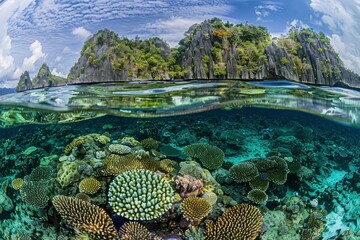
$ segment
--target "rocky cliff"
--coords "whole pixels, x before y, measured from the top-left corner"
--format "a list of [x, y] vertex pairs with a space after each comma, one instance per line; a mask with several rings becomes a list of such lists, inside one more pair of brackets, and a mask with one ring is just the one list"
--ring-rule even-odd
[[[309, 84], [326, 85], [343, 84], [360, 88], [360, 76], [348, 70], [332, 47], [329, 40], [324, 34], [308, 29], [291, 28], [287, 35], [280, 38], [272, 38], [265, 27], [242, 24], [235, 25], [228, 22], [224, 23], [217, 17], [192, 26], [185, 34], [184, 38], [180, 40], [178, 47], [171, 49], [167, 43], [157, 37], [144, 40], [140, 40], [137, 36], [134, 40], [121, 38], [115, 33], [107, 29], [101, 30], [86, 41], [80, 55], [79, 59], [71, 69], [67, 80], [70, 84], [114, 81], [145, 80], [190, 79], [286, 79]], [[32, 87], [54, 86], [65, 83], [65, 79], [54, 79], [46, 65], [39, 69], [39, 73], [32, 82]], [[19, 91], [29, 89], [29, 83], [25, 84], [26, 73], [19, 83]]]
[[101, 81], [101, 82], [114, 81], [126, 81], [136, 79], [163, 79], [168, 78], [166, 71], [166, 62], [170, 53], [170, 49], [167, 43], [158, 38], [153, 38], [141, 41], [140, 39], [130, 40], [125, 38], [121, 39], [117, 34], [106, 29], [100, 31], [89, 39], [85, 44], [81, 52], [81, 56], [75, 65], [71, 69], [68, 78], [71, 83], [85, 83]]
[[44, 63], [40, 68], [36, 76], [31, 80], [30, 76], [28, 71], [26, 71], [21, 75], [20, 79], [16, 88], [16, 91], [19, 92], [29, 90], [36, 88], [65, 85], [67, 84], [67, 79], [51, 74], [49, 67]]
[[200, 25], [196, 25], [188, 31], [188, 35], [180, 44], [185, 50], [181, 60], [181, 64], [186, 71], [185, 78], [192, 79], [212, 79], [216, 78], [239, 79], [286, 79], [304, 83], [323, 85], [333, 85], [339, 82], [343, 82], [351, 86], [355, 86], [360, 87], [360, 79], [358, 75], [353, 73], [345, 68], [343, 63], [332, 47], [328, 38], [322, 33], [318, 34], [311, 30], [307, 29], [298, 29], [294, 28], [289, 31], [288, 36], [277, 39], [271, 39], [265, 28], [241, 24], [235, 25], [228, 23], [224, 23], [219, 19], [215, 18], [204, 22]]
[[28, 71], [25, 71], [21, 76], [16, 88], [16, 91], [19, 92], [28, 90], [32, 89], [32, 85], [30, 76]]

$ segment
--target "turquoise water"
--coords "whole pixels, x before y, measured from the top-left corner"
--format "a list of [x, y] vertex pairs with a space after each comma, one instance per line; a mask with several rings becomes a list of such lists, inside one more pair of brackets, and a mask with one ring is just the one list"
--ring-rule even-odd
[[[83, 85], [75, 85], [0, 96], [0, 181], [2, 188], [0, 195], [0, 239], [102, 239], [206, 239], [219, 239], [220, 235], [229, 239], [360, 239], [360, 155], [359, 142], [360, 92], [339, 88], [305, 86], [285, 81], [249, 82], [232, 81], [212, 82], [193, 81], [195, 82], [161, 83], [156, 82]], [[126, 227], [135, 222], [141, 224], [144, 233], [138, 238]], [[258, 214], [246, 215], [245, 207], [253, 207]], [[244, 231], [239, 223], [246, 224], [249, 219], [254, 220]], [[221, 227], [210, 227], [209, 220]], [[226, 219], [224, 225], [219, 224], [221, 218]], [[219, 229], [225, 229], [231, 236], [226, 234]]]

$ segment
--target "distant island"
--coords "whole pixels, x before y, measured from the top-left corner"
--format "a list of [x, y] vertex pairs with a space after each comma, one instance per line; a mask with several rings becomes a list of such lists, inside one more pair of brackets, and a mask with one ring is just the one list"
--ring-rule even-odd
[[71, 84], [139, 80], [204, 79], [239, 79], [244, 80], [285, 79], [308, 84], [329, 85], [341, 84], [347, 86], [360, 87], [360, 76], [345, 68], [342, 61], [331, 45], [330, 40], [322, 33], [317, 33], [310, 29], [291, 28], [285, 37], [272, 38], [265, 27], [245, 24], [238, 24], [224, 23], [220, 18], [214, 18], [191, 26], [176, 48], [170, 48], [168, 43], [157, 37], [141, 40], [137, 37], [133, 40], [120, 37], [115, 33], [107, 29], [101, 30], [85, 42], [78, 60], [69, 72], [67, 78], [63, 78], [53, 75], [46, 64], [42, 65], [37, 75], [31, 80], [28, 72], [24, 72], [21, 76], [16, 91], [24, 91], [36, 88]]

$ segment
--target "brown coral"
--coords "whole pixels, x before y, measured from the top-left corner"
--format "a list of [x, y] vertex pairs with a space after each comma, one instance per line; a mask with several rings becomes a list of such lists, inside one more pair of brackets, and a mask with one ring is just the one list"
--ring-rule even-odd
[[113, 223], [111, 219], [104, 210], [95, 205], [82, 200], [70, 197], [58, 195], [54, 197], [52, 201], [54, 206], [57, 211], [67, 222], [70, 225], [81, 232], [86, 233], [91, 237], [95, 239], [118, 239], [117, 232]]
[[208, 240], [252, 240], [256, 239], [261, 231], [262, 227], [262, 221], [263, 217], [260, 211], [256, 207], [246, 204], [240, 204], [226, 210], [218, 219], [215, 224], [209, 220], [205, 222], [206, 234]]
[[151, 234], [146, 227], [137, 222], [128, 222], [130, 223], [126, 223], [120, 228], [119, 233], [121, 240], [151, 240], [153, 239]]
[[199, 159], [203, 166], [208, 169], [212, 170], [220, 168], [224, 161], [225, 154], [224, 153], [221, 149], [215, 146], [210, 145], [201, 143], [197, 143], [185, 147], [184, 152], [188, 155], [193, 158]]
[[229, 170], [230, 177], [235, 181], [238, 182], [247, 182], [252, 180], [256, 178], [259, 174], [259, 172], [256, 166], [252, 162], [246, 161], [247, 162], [242, 162], [236, 165], [233, 165]]
[[87, 178], [84, 178], [79, 184], [79, 188], [80, 192], [88, 194], [94, 194], [99, 190], [101, 186], [100, 182], [96, 179], [91, 177]]
[[184, 200], [181, 204], [181, 209], [185, 218], [189, 221], [193, 223], [198, 224], [200, 223], [202, 219], [208, 215], [212, 209], [212, 207], [210, 203], [203, 198], [197, 197], [189, 197]]
[[11, 184], [14, 190], [19, 190], [23, 184], [24, 182], [25, 181], [21, 178], [18, 178], [14, 179], [11, 183]]
[[203, 183], [201, 180], [197, 179], [196, 178], [189, 175], [184, 175], [186, 176], [178, 176], [175, 178], [176, 188], [180, 193], [181, 197], [186, 198], [184, 197], [197, 196], [202, 193], [203, 187]]
[[116, 176], [123, 172], [131, 170], [138, 169], [142, 168], [142, 164], [140, 162], [136, 157], [134, 154], [120, 155], [115, 154], [111, 154], [110, 156], [103, 160], [103, 166], [101, 170], [101, 173], [106, 176]]

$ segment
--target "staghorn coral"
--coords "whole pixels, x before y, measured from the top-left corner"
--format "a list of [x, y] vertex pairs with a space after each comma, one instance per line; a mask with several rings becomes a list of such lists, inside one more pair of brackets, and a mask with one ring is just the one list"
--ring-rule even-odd
[[84, 178], [79, 184], [79, 188], [80, 192], [88, 194], [94, 194], [99, 190], [101, 186], [100, 182], [96, 179], [91, 177], [87, 178]]
[[197, 225], [202, 221], [202, 219], [208, 215], [212, 209], [212, 207], [210, 203], [204, 199], [199, 197], [188, 197], [182, 202], [180, 207], [185, 218], [189, 221]]
[[147, 139], [143, 139], [141, 142], [142, 147], [146, 150], [157, 149], [159, 146], [159, 142], [152, 138], [145, 138]]
[[120, 239], [123, 240], [153, 240], [151, 232], [144, 226], [137, 222], [129, 222], [127, 223], [126, 223], [121, 227], [119, 231]]
[[88, 202], [92, 201], [91, 200], [91, 198], [85, 193], [77, 193], [75, 196], [75, 198]]
[[132, 220], [149, 220], [157, 218], [166, 212], [172, 206], [174, 195], [172, 188], [168, 182], [163, 179], [161, 175], [152, 172], [144, 169], [134, 170], [121, 173], [110, 183], [108, 196], [110, 205], [117, 214]]
[[249, 161], [245, 161], [247, 162], [242, 162], [236, 165], [233, 165], [229, 170], [229, 174], [232, 179], [237, 182], [248, 182], [256, 178], [259, 174], [259, 172], [256, 166], [256, 165]]
[[227, 209], [218, 219], [215, 223], [209, 220], [205, 222], [206, 235], [208, 240], [252, 240], [256, 239], [261, 231], [262, 227], [262, 221], [263, 217], [260, 211], [256, 207], [246, 204], [240, 204], [233, 207]]
[[182, 198], [193, 196], [197, 196], [202, 193], [203, 185], [202, 181], [193, 177], [189, 175], [184, 175], [186, 176], [178, 176], [175, 178], [176, 188], [179, 191]]
[[23, 184], [24, 182], [25, 181], [21, 178], [17, 178], [13, 180], [12, 180], [11, 184], [14, 190], [19, 190]]
[[225, 154], [224, 153], [221, 149], [215, 146], [210, 145], [201, 143], [197, 143], [185, 147], [184, 152], [189, 156], [193, 158], [199, 159], [202, 164], [204, 167], [209, 169], [210, 170], [214, 170], [220, 168], [224, 161]]
[[127, 154], [131, 152], [131, 148], [127, 146], [119, 144], [111, 144], [110, 146], [109, 144], [108, 150], [112, 153], [118, 154], [121, 155]]
[[24, 181], [24, 182], [20, 189], [20, 193], [23, 201], [35, 207], [40, 208], [45, 208], [48, 204], [49, 197], [47, 196], [46, 187], [46, 182], [42, 181], [37, 182], [33, 181]]
[[65, 221], [75, 229], [87, 234], [95, 239], [118, 239], [117, 233], [114, 225], [111, 219], [104, 210], [95, 205], [82, 200], [71, 197], [64, 196], [58, 195], [53, 198], [52, 202], [55, 208]]
[[247, 198], [250, 200], [254, 202], [259, 204], [263, 202], [266, 202], [268, 198], [268, 197], [265, 191], [258, 189], [254, 189], [249, 192], [248, 191]]

